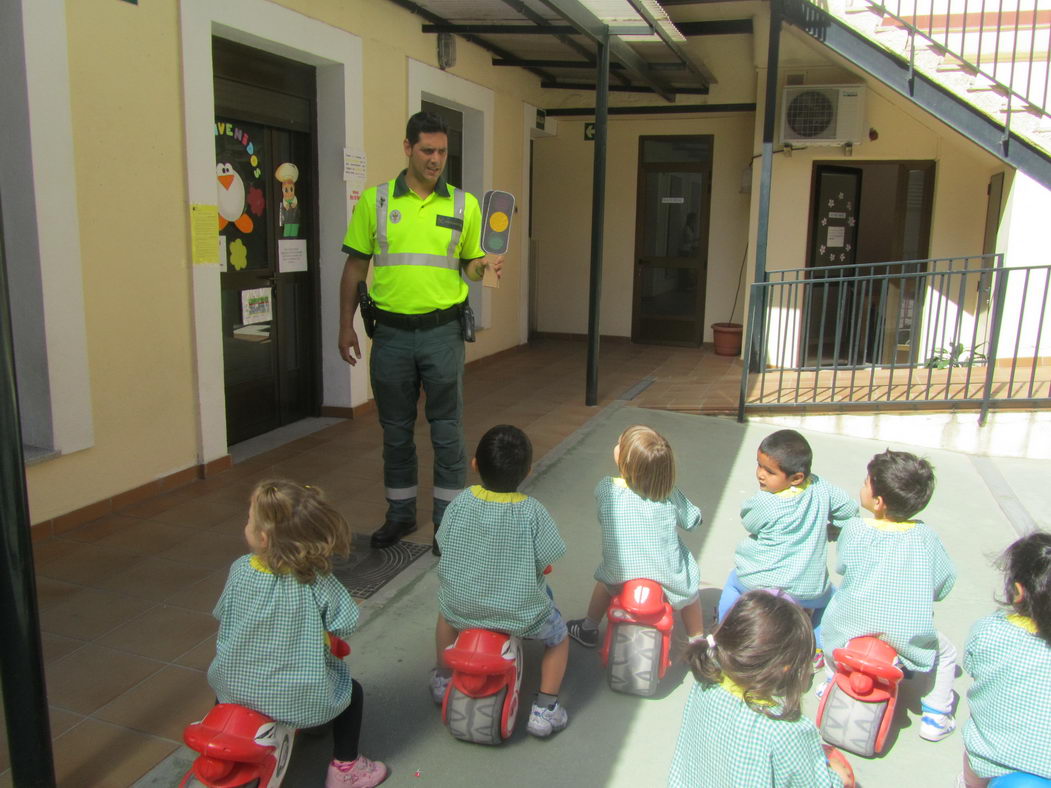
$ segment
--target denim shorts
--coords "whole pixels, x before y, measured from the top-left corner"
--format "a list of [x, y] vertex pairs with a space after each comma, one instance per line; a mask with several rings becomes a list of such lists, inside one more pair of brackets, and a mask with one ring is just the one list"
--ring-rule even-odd
[[562, 616], [558, 608], [552, 605], [551, 612], [543, 624], [539, 632], [529, 638], [542, 641], [546, 647], [553, 647], [559, 645], [567, 636], [567, 628]]

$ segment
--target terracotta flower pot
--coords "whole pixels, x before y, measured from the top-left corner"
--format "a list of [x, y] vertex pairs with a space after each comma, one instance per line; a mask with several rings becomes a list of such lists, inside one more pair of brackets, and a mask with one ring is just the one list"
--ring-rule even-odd
[[716, 355], [727, 356], [739, 356], [742, 348], [742, 341], [743, 325], [736, 323], [715, 323], [711, 325], [714, 337], [714, 351]]

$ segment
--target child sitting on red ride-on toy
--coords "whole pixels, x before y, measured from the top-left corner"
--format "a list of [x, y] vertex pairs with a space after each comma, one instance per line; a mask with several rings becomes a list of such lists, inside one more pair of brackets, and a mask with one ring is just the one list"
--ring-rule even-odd
[[936, 480], [930, 463], [909, 453], [887, 450], [871, 459], [860, 494], [861, 506], [874, 515], [873, 519], [853, 519], [844, 526], [838, 540], [836, 569], [844, 578], [824, 613], [820, 635], [827, 663], [828, 681], [818, 689], [819, 697], [834, 677], [834, 650], [846, 646], [851, 639], [875, 635], [895, 650], [901, 663], [908, 671], [933, 672], [933, 688], [923, 699], [919, 736], [930, 741], [941, 741], [954, 730], [953, 691], [957, 652], [951, 641], [934, 628], [933, 605], [947, 596], [956, 580], [955, 569], [937, 532], [913, 517], [929, 503]]
[[619, 587], [630, 580], [647, 579], [660, 584], [669, 603], [681, 613], [688, 639], [694, 641], [703, 638], [703, 617], [699, 597], [700, 574], [695, 558], [679, 538], [678, 529], [693, 530], [702, 522], [701, 512], [675, 485], [675, 465], [673, 451], [665, 438], [647, 426], [634, 425], [623, 431], [614, 447], [613, 458], [620, 474], [618, 478], [606, 477], [599, 482], [595, 494], [598, 504], [598, 518], [602, 533], [603, 559], [595, 573], [596, 582], [585, 618], [567, 622], [570, 636], [583, 645], [592, 648], [599, 644], [598, 627]]
[[688, 647], [686, 657], [696, 679], [685, 708], [668, 781], [669, 788], [725, 788], [730, 785], [757, 788], [854, 788], [853, 772], [846, 758], [834, 748], [823, 746], [815, 724], [800, 712], [801, 696], [812, 679], [813, 636], [810, 618], [800, 607], [785, 598], [761, 591], [750, 591], [740, 597], [712, 636]]
[[219, 622], [216, 655], [208, 670], [208, 679], [221, 704], [237, 704], [296, 728], [315, 727], [332, 722], [334, 746], [325, 784], [326, 788], [370, 788], [384, 781], [389, 771], [383, 763], [366, 758], [357, 751], [364, 703], [362, 685], [351, 677], [349, 666], [334, 653], [332, 636], [345, 640], [355, 628], [359, 611], [346, 589], [331, 573], [331, 556], [348, 554], [352, 539], [346, 520], [325, 501], [317, 488], [281, 480], [258, 483], [252, 495], [245, 536], [252, 553], [235, 560], [214, 613]]
[[470, 464], [483, 481], [463, 491], [447, 506], [437, 538], [441, 555], [438, 565], [440, 610], [436, 627], [437, 662], [429, 684], [434, 702], [443, 703], [453, 672], [443, 661], [444, 650], [453, 645], [460, 631], [478, 628], [542, 641], [547, 649], [542, 660], [539, 692], [531, 710], [527, 730], [542, 739], [567, 727], [569, 715], [557, 701], [568, 658], [568, 642], [565, 624], [547, 586], [544, 571], [566, 551], [554, 520], [540, 502], [516, 490], [532, 469], [532, 445], [523, 431], [511, 425], [498, 425], [489, 430], [481, 439]]

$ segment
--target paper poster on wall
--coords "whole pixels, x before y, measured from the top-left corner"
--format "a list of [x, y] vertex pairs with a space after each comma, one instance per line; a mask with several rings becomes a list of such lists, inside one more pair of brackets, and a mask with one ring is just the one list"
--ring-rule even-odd
[[308, 270], [307, 263], [307, 243], [305, 239], [283, 239], [278, 241], [278, 273], [304, 272]]
[[271, 287], [241, 290], [242, 310], [242, 324], [247, 325], [265, 322], [272, 320], [272, 308]]
[[226, 236], [220, 234], [218, 239], [219, 247], [219, 272], [225, 272], [228, 270], [228, 255], [227, 240]]
[[829, 248], [842, 248], [845, 243], [845, 234], [846, 228], [842, 226], [828, 226], [826, 245]]
[[343, 179], [357, 188], [363, 187], [367, 179], [367, 158], [364, 150], [353, 148], [344, 148]]
[[218, 209], [216, 205], [198, 204], [191, 204], [191, 213], [192, 259], [194, 264], [211, 264], [218, 263]]

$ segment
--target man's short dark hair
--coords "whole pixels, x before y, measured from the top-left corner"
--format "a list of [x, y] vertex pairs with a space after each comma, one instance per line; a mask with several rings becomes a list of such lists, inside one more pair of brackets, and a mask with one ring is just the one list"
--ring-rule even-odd
[[485, 488], [494, 492], [514, 492], [529, 473], [532, 463], [532, 445], [527, 435], [520, 429], [512, 425], [496, 425], [485, 433], [479, 442], [475, 454], [478, 470]]
[[421, 133], [442, 133], [448, 135], [448, 126], [443, 118], [435, 114], [421, 111], [411, 116], [407, 122], [406, 131], [406, 137], [411, 147], [418, 143]]
[[789, 477], [799, 473], [803, 473], [804, 479], [810, 475], [813, 456], [811, 447], [805, 438], [795, 430], [785, 429], [770, 434], [760, 444], [759, 451], [775, 460], [784, 474]]
[[883, 499], [888, 519], [899, 521], [909, 520], [927, 505], [933, 494], [935, 486], [934, 469], [928, 461], [910, 453], [888, 450], [873, 457], [867, 467], [872, 494]]

